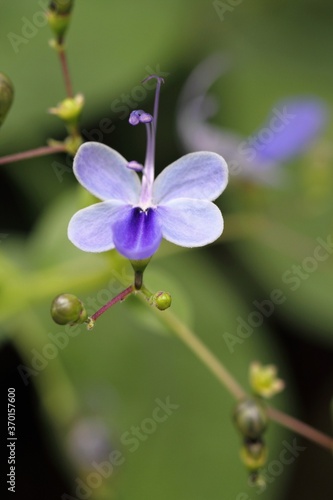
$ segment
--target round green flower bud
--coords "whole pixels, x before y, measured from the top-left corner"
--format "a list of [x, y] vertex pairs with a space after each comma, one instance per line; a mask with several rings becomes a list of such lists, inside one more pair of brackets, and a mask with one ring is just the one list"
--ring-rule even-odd
[[12, 104], [14, 96], [14, 87], [10, 79], [4, 74], [0, 72], [0, 127], [4, 121], [9, 110]]
[[150, 299], [150, 303], [158, 309], [160, 310], [164, 310], [170, 307], [171, 305], [172, 299], [170, 293], [162, 291], [161, 291], [154, 293]]
[[256, 439], [260, 438], [265, 431], [267, 427], [268, 421], [267, 413], [263, 405], [257, 401], [253, 399], [247, 399], [238, 403], [235, 409], [234, 414], [234, 418], [235, 424], [244, 437], [252, 439]]
[[78, 323], [82, 323], [86, 321], [88, 317], [87, 313], [81, 300], [74, 295], [70, 294], [61, 294], [54, 299], [51, 306], [51, 315], [53, 319], [56, 323], [61, 325]]

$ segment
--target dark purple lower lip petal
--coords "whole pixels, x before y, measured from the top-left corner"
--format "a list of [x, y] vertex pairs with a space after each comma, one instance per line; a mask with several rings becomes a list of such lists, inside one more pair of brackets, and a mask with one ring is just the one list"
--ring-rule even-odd
[[159, 247], [162, 237], [161, 229], [157, 214], [155, 210], [151, 208], [144, 211], [139, 206], [128, 210], [121, 219], [117, 220], [113, 226], [113, 234], [115, 247], [124, 256], [132, 260], [138, 260], [145, 259], [153, 255]]

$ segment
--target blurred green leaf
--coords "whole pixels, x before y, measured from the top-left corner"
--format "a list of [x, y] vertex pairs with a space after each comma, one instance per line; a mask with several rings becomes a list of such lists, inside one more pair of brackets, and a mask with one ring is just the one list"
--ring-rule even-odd
[[[254, 188], [248, 199], [248, 210], [244, 209], [244, 221], [247, 226], [246, 230], [247, 240], [242, 240], [232, 247], [237, 253], [253, 278], [264, 291], [267, 300], [274, 289], [281, 289], [285, 298], [282, 304], [276, 306], [276, 313], [286, 319], [297, 331], [311, 336], [313, 341], [326, 341], [332, 345], [333, 339], [331, 325], [333, 317], [332, 304], [333, 261], [332, 228], [333, 206], [331, 196], [333, 181], [331, 165], [317, 166], [304, 160], [290, 166], [287, 174], [288, 184], [276, 189]], [[256, 196], [256, 213], [251, 216], [251, 206]], [[241, 225], [242, 213], [236, 215]], [[311, 183], [306, 179], [311, 174]], [[322, 175], [326, 169], [324, 183]], [[242, 203], [244, 208], [244, 197]]]

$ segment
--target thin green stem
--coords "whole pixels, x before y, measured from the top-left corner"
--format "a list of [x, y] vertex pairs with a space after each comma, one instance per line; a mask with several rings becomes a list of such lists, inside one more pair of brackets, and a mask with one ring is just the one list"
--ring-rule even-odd
[[[238, 400], [242, 399], [248, 395], [223, 365], [221, 362], [185, 324], [170, 311], [166, 311], [162, 313], [156, 312], [159, 318], [197, 357], [213, 374], [222, 385]], [[272, 407], [267, 407], [268, 415], [271, 420], [289, 429], [315, 443], [331, 451], [333, 450], [333, 438], [290, 416]]]
[[57, 146], [44, 146], [34, 149], [26, 151], [1, 157], [0, 160], [0, 165], [3, 165], [20, 161], [33, 158], [47, 155], [54, 154], [61, 152], [66, 152], [66, 147], [61, 145]]
[[145, 299], [149, 299], [151, 298], [153, 294], [152, 294], [143, 284], [140, 290], [140, 292], [147, 298]]
[[190, 329], [176, 316], [172, 312], [168, 311], [161, 313], [157, 312], [161, 322], [165, 323], [176, 336], [191, 350], [214, 375], [227, 390], [238, 400], [244, 398], [246, 394], [242, 388], [220, 361]]

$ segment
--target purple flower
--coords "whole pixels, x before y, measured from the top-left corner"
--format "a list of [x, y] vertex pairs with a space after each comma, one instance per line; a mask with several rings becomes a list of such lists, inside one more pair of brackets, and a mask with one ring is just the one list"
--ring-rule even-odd
[[[74, 160], [74, 173], [81, 185], [102, 201], [79, 211], [72, 217], [68, 229], [68, 236], [72, 243], [82, 250], [90, 252], [102, 252], [115, 248], [123, 255], [131, 260], [140, 260], [149, 258], [156, 252], [163, 238], [178, 245], [186, 247], [199, 247], [212, 242], [220, 236], [223, 230], [223, 221], [221, 213], [217, 206], [212, 203], [226, 187], [228, 178], [227, 166], [223, 158], [216, 153], [202, 152], [191, 153], [182, 157], [170, 165], [154, 180], [154, 167], [156, 124], [159, 94], [161, 79], [158, 78], [153, 117], [142, 111], [132, 111], [129, 122], [133, 125], [144, 123], [147, 130], [147, 149], [145, 162], [142, 168], [138, 162], [129, 162], [115, 150], [96, 142], [85, 143], [79, 149]], [[142, 169], [142, 179], [137, 173]]]

